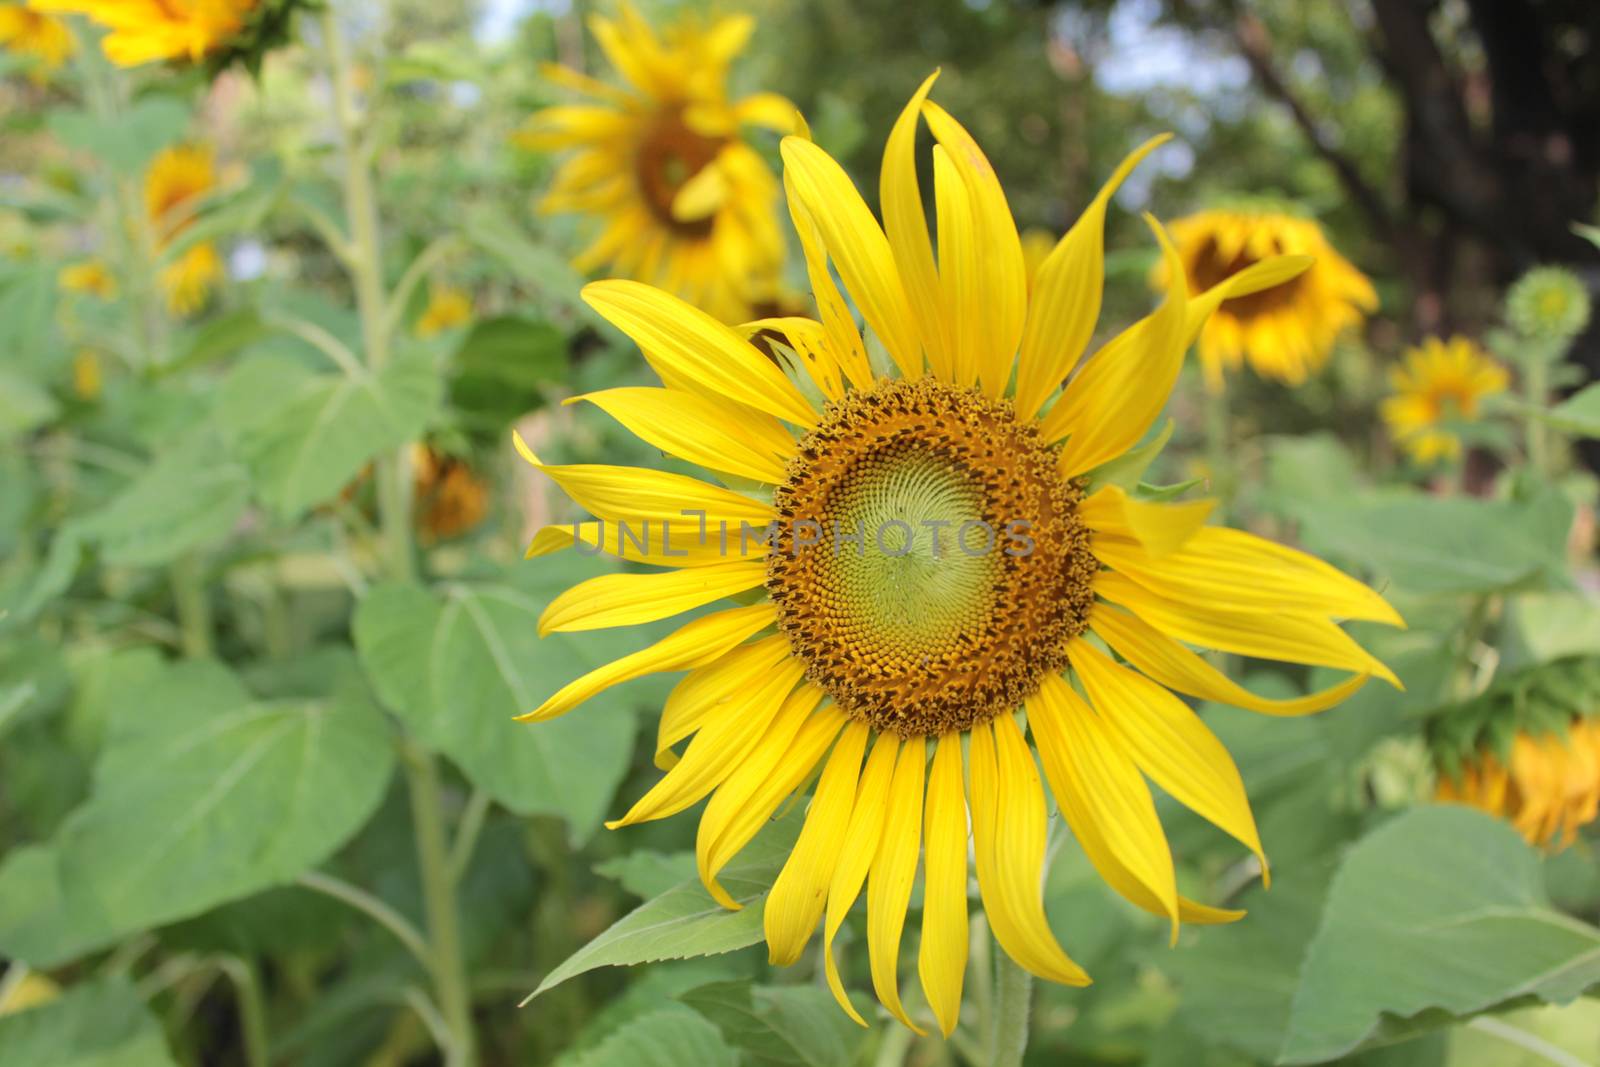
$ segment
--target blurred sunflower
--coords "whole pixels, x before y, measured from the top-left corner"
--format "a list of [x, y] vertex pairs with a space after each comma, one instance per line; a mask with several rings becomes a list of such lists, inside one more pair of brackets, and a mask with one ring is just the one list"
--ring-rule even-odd
[[161, 60], [187, 60], [195, 63], [231, 44], [245, 29], [262, 0], [28, 0], [34, 11], [84, 14], [110, 31], [102, 44], [107, 57], [118, 66], [130, 67]]
[[103, 300], [113, 299], [118, 291], [116, 281], [104, 263], [98, 260], [87, 260], [64, 267], [58, 274], [58, 284], [64, 291], [95, 296]]
[[488, 514], [489, 488], [466, 461], [419, 443], [412, 448], [412, 466], [417, 514], [416, 525], [423, 541], [430, 544], [458, 537], [479, 525]]
[[[820, 765], [803, 830], [764, 904], [771, 961], [794, 963], [822, 919], [827, 981], [852, 1018], [831, 947], [846, 914], [865, 885], [870, 973], [880, 1002], [915, 1029], [899, 998], [897, 959], [920, 854], [925, 882], [918, 970], [936, 1024], [948, 1035], [959, 1017], [968, 943], [968, 812], [982, 905], [1001, 948], [1032, 974], [1074, 985], [1090, 981], [1051, 934], [1042, 899], [1047, 807], [1035, 756], [1014, 713], [1022, 707], [1047, 779], [1083, 850], [1113, 888], [1173, 924], [1229, 922], [1242, 914], [1183, 899], [1146, 777], [1262, 856], [1242, 779], [1225, 748], [1175, 691], [1282, 716], [1326, 709], [1388, 669], [1341, 630], [1335, 618], [1401, 623], [1382, 597], [1317, 559], [1246, 533], [1204, 525], [1210, 502], [1146, 503], [1091, 475], [1141, 440], [1163, 409], [1192, 337], [1221, 302], [1281, 283], [1307, 267], [1304, 257], [1268, 258], [1191, 297], [1177, 251], [1152, 221], [1170, 267], [1164, 304], [1101, 348], [1057, 396], [1094, 330], [1102, 298], [1104, 217], [1112, 192], [1161, 138], [1134, 152], [1040, 265], [1030, 299], [1019, 235], [995, 172], [965, 129], [927, 97], [930, 77], [899, 116], [882, 159], [882, 228], [838, 163], [801, 136], [784, 139], [785, 187], [823, 321], [785, 321], [821, 407], [731, 328], [663, 291], [630, 280], [591, 283], [584, 299], [638, 344], [666, 388], [615, 388], [584, 396], [655, 448], [726, 477], [773, 487], [750, 495], [682, 475], [626, 467], [545, 465], [517, 438], [522, 455], [601, 521], [541, 529], [530, 556], [580, 544], [671, 570], [599, 576], [562, 593], [540, 617], [541, 633], [650, 623], [730, 596], [739, 605], [698, 617], [652, 646], [572, 681], [523, 719], [549, 721], [617, 683], [657, 671], [690, 670], [666, 699], [656, 761], [668, 773], [612, 827], [670, 816], [711, 796], [699, 824], [697, 855], [704, 885], [725, 906], [738, 907], [717, 874]], [[1352, 671], [1331, 689], [1283, 702], [1261, 698], [1230, 681], [1189, 646]], [[932, 128], [938, 255], [922, 207], [914, 151], [919, 118]], [[894, 367], [879, 375], [828, 265], [830, 260]], [[605, 524], [628, 523], [633, 536], [609, 542]]]
[[617, 88], [554, 64], [542, 68], [551, 81], [594, 98], [591, 104], [553, 106], [535, 114], [514, 139], [533, 150], [572, 150], [540, 204], [542, 212], [578, 212], [600, 221], [598, 237], [575, 259], [576, 268], [643, 280], [673, 292], [727, 322], [753, 317], [752, 308], [773, 300], [785, 251], [776, 209], [778, 185], [766, 163], [741, 137], [747, 123], [789, 132], [794, 124], [794, 106], [776, 94], [760, 93], [730, 103], [726, 85], [729, 64], [742, 50], [755, 25], [749, 16], [729, 16], [704, 24], [686, 19], [659, 36], [626, 4], [617, 20], [591, 18], [591, 31], [625, 84]]
[[1565, 734], [1518, 731], [1512, 739], [1506, 760], [1487, 746], [1462, 765], [1457, 774], [1440, 777], [1437, 799], [1466, 804], [1509, 821], [1531, 845], [1558, 850], [1572, 845], [1580, 828], [1595, 821], [1600, 812], [1600, 724], [1589, 718], [1573, 718]]
[[1476, 419], [1483, 399], [1504, 391], [1508, 384], [1508, 373], [1471, 340], [1457, 335], [1446, 341], [1430, 337], [1419, 346], [1405, 350], [1402, 366], [1391, 368], [1390, 377], [1394, 394], [1383, 402], [1381, 413], [1395, 441], [1420, 465], [1460, 457], [1461, 443], [1457, 435], [1443, 428], [1445, 422]]
[[[1208, 389], [1221, 390], [1225, 371], [1237, 371], [1246, 359], [1257, 374], [1294, 386], [1324, 365], [1340, 332], [1359, 325], [1378, 304], [1371, 282], [1330, 245], [1316, 222], [1279, 212], [1247, 210], [1204, 211], [1175, 222], [1171, 227], [1191, 289], [1205, 290], [1267, 258], [1283, 255], [1312, 256], [1313, 266], [1279, 285], [1226, 300], [1201, 330], [1198, 349]], [[1165, 286], [1167, 267], [1163, 261], [1152, 271], [1152, 285]]]
[[[209, 149], [201, 146], [173, 146], [160, 152], [150, 166], [145, 179], [146, 211], [160, 247], [165, 247], [194, 222], [198, 200], [217, 187], [218, 178], [213, 155]], [[170, 311], [177, 315], [190, 315], [203, 307], [213, 287], [223, 276], [223, 264], [215, 247], [210, 241], [201, 241], [192, 245], [160, 270], [160, 280]]]
[[30, 10], [23, 3], [0, 3], [0, 47], [37, 60], [46, 72], [60, 68], [75, 50], [76, 44], [69, 27], [61, 20], [40, 12]]
[[430, 338], [470, 320], [474, 309], [471, 295], [456, 287], [444, 285], [433, 285], [430, 290], [429, 302], [414, 327], [417, 337]]

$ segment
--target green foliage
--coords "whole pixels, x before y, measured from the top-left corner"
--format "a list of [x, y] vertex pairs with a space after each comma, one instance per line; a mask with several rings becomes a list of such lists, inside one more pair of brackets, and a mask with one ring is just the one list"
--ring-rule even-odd
[[174, 1067], [176, 1061], [170, 1056], [159, 1021], [151, 1015], [131, 984], [122, 980], [107, 980], [76, 987], [57, 1000], [13, 1016], [0, 1017], [0, 1067], [153, 1067]]

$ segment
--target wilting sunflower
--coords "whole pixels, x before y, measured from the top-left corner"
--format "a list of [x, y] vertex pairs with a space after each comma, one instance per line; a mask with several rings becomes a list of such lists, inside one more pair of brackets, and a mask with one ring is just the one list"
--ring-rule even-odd
[[[1280, 284], [1225, 300], [1201, 330], [1198, 350], [1208, 388], [1221, 390], [1225, 371], [1236, 371], [1246, 359], [1257, 374], [1296, 386], [1324, 365], [1340, 332], [1360, 324], [1378, 304], [1371, 282], [1331, 246], [1315, 221], [1272, 211], [1217, 210], [1200, 212], [1172, 224], [1172, 232], [1191, 288], [1204, 291], [1264, 260], [1281, 255], [1311, 256], [1314, 261], [1309, 269]], [[1153, 284], [1164, 287], [1167, 267], [1163, 261], [1152, 273]]]
[[1449, 421], [1477, 419], [1483, 400], [1507, 389], [1508, 373], [1471, 340], [1457, 335], [1446, 341], [1430, 337], [1419, 346], [1405, 350], [1403, 365], [1391, 369], [1390, 378], [1394, 394], [1383, 402], [1382, 415], [1393, 437], [1420, 465], [1458, 458], [1462, 452], [1459, 436], [1443, 427]]
[[593, 98], [591, 103], [550, 107], [536, 114], [516, 137], [519, 144], [537, 150], [571, 150], [539, 206], [544, 212], [577, 212], [599, 220], [599, 234], [574, 262], [579, 269], [646, 281], [676, 294], [728, 323], [754, 317], [752, 309], [773, 299], [784, 254], [777, 210], [778, 184], [765, 162], [743, 139], [743, 126], [756, 124], [788, 133], [794, 125], [794, 105], [773, 93], [758, 93], [736, 102], [728, 99], [726, 83], [729, 63], [742, 50], [755, 24], [748, 16], [723, 17], [707, 25], [685, 20], [659, 35], [627, 4], [616, 22], [599, 16], [590, 20], [591, 31], [625, 84], [615, 87], [553, 64], [543, 68], [549, 80]]
[[[1030, 298], [1019, 237], [998, 178], [966, 130], [927, 97], [931, 77], [899, 116], [883, 156], [881, 227], [840, 165], [807, 139], [784, 139], [785, 186], [823, 321], [786, 320], [786, 332], [810, 378], [801, 386], [715, 318], [643, 283], [606, 280], [586, 287], [585, 300], [638, 344], [666, 387], [610, 389], [584, 396], [655, 448], [712, 471], [734, 489], [678, 474], [623, 467], [545, 465], [519, 441], [525, 456], [600, 521], [541, 529], [529, 555], [586, 545], [669, 570], [593, 578], [560, 595], [539, 619], [542, 633], [649, 623], [728, 597], [738, 605], [701, 616], [650, 647], [576, 679], [523, 718], [537, 722], [560, 716], [610, 686], [651, 672], [689, 670], [665, 702], [656, 755], [666, 775], [612, 827], [666, 817], [711, 796], [698, 827], [700, 877], [719, 902], [737, 908], [717, 874], [820, 766], [801, 834], [763, 905], [771, 961], [792, 964], [823, 919], [826, 977], [851, 1016], [831, 947], [846, 914], [865, 886], [871, 978], [880, 1002], [909, 1027], [898, 984], [900, 944], [920, 855], [924, 887], [918, 971], [933, 1018], [946, 1034], [956, 1026], [968, 953], [968, 834], [984, 909], [999, 945], [1032, 974], [1073, 985], [1090, 980], [1053, 937], [1042, 906], [1047, 806], [1034, 748], [1065, 820], [1102, 876], [1130, 901], [1172, 922], [1225, 923], [1242, 914], [1181, 898], [1147, 778], [1262, 856], [1240, 773], [1219, 741], [1175, 691], [1282, 716], [1329, 708], [1373, 677], [1395, 676], [1340, 629], [1334, 618], [1401, 622], [1379, 595], [1313, 557], [1242, 532], [1204, 525], [1211, 504], [1142, 502], [1097, 473], [1137, 443], [1160, 415], [1192, 336], [1221, 302], [1279, 283], [1306, 268], [1304, 258], [1267, 259], [1192, 297], [1173, 246], [1154, 226], [1171, 267], [1164, 304], [1100, 348], [1064, 387], [1093, 331], [1101, 303], [1104, 217], [1112, 192], [1161, 138], [1134, 152], [1040, 266]], [[1294, 700], [1266, 700], [1231, 682], [1190, 646], [1351, 671], [1336, 687]], [[923, 210], [913, 149], [920, 118], [932, 129], [938, 254]], [[892, 364], [877, 369], [828, 267], [830, 261]]]
[[[146, 210], [160, 246], [165, 248], [194, 221], [198, 201], [216, 187], [218, 180], [214, 159], [210, 149], [197, 146], [175, 146], [162, 151], [151, 164], [145, 179]], [[191, 315], [204, 306], [212, 288], [223, 276], [222, 261], [214, 245], [206, 240], [190, 246], [160, 269], [160, 282], [172, 314]]]
[[1589, 718], [1573, 719], [1565, 734], [1518, 732], [1511, 741], [1509, 757], [1504, 759], [1488, 746], [1462, 765], [1457, 775], [1441, 777], [1437, 798], [1469, 805], [1508, 821], [1532, 845], [1558, 850], [1572, 845], [1580, 828], [1595, 821], [1600, 812], [1600, 724]]
[[477, 527], [488, 514], [489, 488], [467, 461], [422, 444], [415, 444], [412, 450], [412, 466], [416, 507], [416, 526], [423, 541], [432, 544], [457, 537]]
[[219, 51], [232, 48], [251, 25], [260, 19], [263, 6], [282, 6], [282, 0], [214, 0], [29, 0], [29, 6], [39, 12], [82, 13], [110, 31], [102, 45], [107, 57], [118, 66], [131, 67], [162, 60], [184, 60], [196, 63]]
[[73, 53], [76, 46], [70, 29], [64, 22], [47, 14], [30, 10], [22, 3], [0, 3], [0, 46], [17, 54], [35, 59], [46, 72], [60, 68]]

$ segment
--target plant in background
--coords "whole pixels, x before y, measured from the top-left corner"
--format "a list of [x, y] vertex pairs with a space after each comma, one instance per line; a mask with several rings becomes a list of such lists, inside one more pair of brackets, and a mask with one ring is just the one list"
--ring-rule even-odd
[[[145, 206], [155, 238], [157, 254], [164, 253], [194, 222], [198, 205], [217, 191], [218, 177], [212, 151], [206, 146], [180, 145], [161, 150], [149, 167], [144, 184]], [[170, 312], [177, 316], [191, 315], [204, 306], [214, 285], [225, 275], [222, 261], [214, 243], [206, 239], [189, 242], [174, 255], [163, 255], [166, 264], [160, 269], [160, 281]]]
[[728, 323], [752, 318], [777, 299], [784, 249], [777, 211], [777, 183], [765, 161], [744, 139], [743, 127], [754, 124], [788, 134], [795, 124], [794, 105], [770, 92], [730, 101], [726, 84], [729, 64], [743, 49], [756, 24], [749, 16], [727, 16], [706, 24], [687, 18], [658, 35], [628, 4], [616, 20], [594, 16], [589, 27], [625, 85], [611, 86], [554, 64], [542, 68], [549, 81], [592, 98], [592, 103], [553, 106], [534, 115], [514, 139], [526, 149], [570, 151], [540, 202], [542, 212], [578, 212], [595, 220], [599, 233], [575, 261], [576, 268], [645, 281], [680, 296]]
[[162, 60], [207, 65], [213, 72], [237, 61], [256, 71], [265, 52], [288, 42], [291, 20], [297, 10], [319, 7], [317, 0], [27, 0], [34, 12], [81, 13], [109, 31], [102, 44], [107, 58], [120, 67], [134, 67]]
[[417, 336], [426, 339], [471, 321], [474, 309], [472, 297], [467, 291], [453, 286], [436, 284], [430, 287], [429, 300], [414, 328]]
[[[1298, 386], [1325, 364], [1340, 333], [1359, 327], [1377, 307], [1377, 296], [1369, 279], [1331, 246], [1317, 222], [1275, 209], [1240, 208], [1203, 211], [1174, 222], [1171, 228], [1191, 289], [1205, 290], [1263, 260], [1279, 255], [1305, 255], [1315, 260], [1311, 268], [1278, 286], [1226, 300], [1200, 331], [1198, 353], [1209, 390], [1221, 391], [1226, 373], [1236, 371], [1247, 362], [1259, 376]], [[1152, 285], [1164, 286], [1167, 265], [1159, 262], [1152, 273]]]
[[1421, 466], [1460, 459], [1463, 442], [1452, 427], [1479, 419], [1485, 400], [1505, 392], [1509, 382], [1508, 372], [1470, 339], [1456, 335], [1447, 340], [1429, 337], [1421, 345], [1406, 350], [1403, 364], [1389, 371], [1393, 395], [1385, 399], [1380, 412], [1394, 440]]
[[1501, 678], [1475, 699], [1443, 711], [1432, 723], [1433, 745], [1439, 770], [1438, 799], [1468, 805], [1509, 821], [1531, 845], [1551, 850], [1571, 847], [1580, 829], [1600, 817], [1600, 658], [1578, 657], [1534, 665]]
[[[653, 446], [722, 475], [771, 487], [770, 501], [680, 475], [627, 467], [547, 465], [523, 445], [523, 455], [601, 522], [541, 530], [529, 555], [582, 545], [675, 570], [601, 577], [566, 591], [540, 617], [543, 633], [650, 623], [729, 596], [743, 604], [700, 617], [645, 650], [577, 678], [523, 718], [553, 720], [618, 683], [651, 672], [689, 669], [662, 711], [656, 758], [667, 774], [611, 828], [667, 817], [708, 798], [695, 851], [705, 888], [726, 907], [738, 907], [718, 875], [779, 807], [821, 769], [802, 832], [764, 904], [771, 962], [794, 964], [822, 919], [825, 973], [840, 1007], [861, 1022], [845, 993], [832, 946], [847, 913], [865, 886], [870, 970], [879, 1001], [907, 1027], [921, 1031], [899, 995], [899, 948], [919, 859], [925, 854], [919, 978], [939, 1030], [956, 1029], [968, 959], [968, 816], [984, 914], [1003, 952], [993, 1063], [1018, 1063], [1025, 1036], [1027, 974], [1081, 986], [1089, 977], [1058, 945], [1042, 910], [1047, 811], [1034, 748], [1067, 823], [1100, 875], [1133, 903], [1171, 922], [1220, 923], [1240, 915], [1183, 898], [1145, 776], [1265, 860], [1243, 784], [1228, 752], [1177, 692], [1283, 716], [1331, 708], [1374, 676], [1399, 684], [1391, 671], [1338, 627], [1335, 618], [1401, 624], [1381, 596], [1312, 557], [1240, 531], [1204, 526], [1211, 502], [1157, 503], [1128, 494], [1111, 473], [1158, 419], [1193, 335], [1222, 303], [1282, 284], [1308, 268], [1306, 257], [1267, 257], [1191, 296], [1179, 254], [1152, 219], [1168, 267], [1164, 304], [1098, 350], [1057, 396], [1093, 333], [1101, 300], [1104, 213], [1117, 186], [1164, 137], [1133, 152], [1039, 267], [1030, 299], [1023, 250], [1003, 191], [984, 154], [957, 120], [927, 98], [931, 76], [901, 113], [883, 155], [881, 228], [838, 163], [802, 136], [784, 139], [785, 185], [823, 321], [790, 320], [788, 335], [810, 377], [802, 389], [727, 326], [663, 291], [628, 280], [591, 283], [584, 298], [639, 346], [667, 388], [602, 391], [585, 397]], [[1185, 644], [1351, 672], [1349, 679], [1303, 698], [1264, 699], [1228, 680]], [[936, 259], [916, 177], [914, 138], [923, 119], [932, 131], [939, 253]], [[1030, 531], [1028, 551], [966, 551], [972, 529], [1004, 530], [1016, 520]], [[892, 364], [876, 370], [829, 270], [830, 261]], [[656, 550], [626, 546], [614, 523], [657, 525]], [[808, 541], [803, 527], [856, 533], [864, 551]], [[721, 531], [699, 538], [682, 508]], [[771, 541], [750, 546], [745, 527], [768, 528]], [[1013, 713], [1025, 705], [1033, 749]]]

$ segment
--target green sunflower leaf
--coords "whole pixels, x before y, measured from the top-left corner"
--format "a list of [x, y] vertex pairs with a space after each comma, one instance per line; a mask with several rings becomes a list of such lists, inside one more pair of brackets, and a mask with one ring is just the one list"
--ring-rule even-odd
[[747, 981], [726, 981], [699, 986], [680, 995], [678, 999], [715, 1024], [729, 1042], [741, 1050], [752, 1064], [792, 1067], [833, 1067], [851, 1062], [865, 1032], [840, 1011], [830, 992], [816, 985], [757, 986]]
[[629, 1021], [593, 1048], [569, 1061], [564, 1061], [563, 1067], [736, 1067], [741, 1062], [737, 1051], [726, 1042], [716, 1026], [691, 1010], [680, 1005], [669, 1005]]
[[390, 731], [357, 674], [347, 671], [329, 699], [254, 700], [232, 673], [215, 662], [197, 661], [178, 665], [126, 693], [109, 726], [89, 800], [69, 817], [55, 841], [63, 907], [69, 916], [91, 916], [106, 928], [128, 932], [197, 914], [213, 906], [286, 882], [323, 860], [364, 824], [383, 796], [394, 763]]
[[531, 995], [538, 995], [575, 976], [602, 966], [620, 966], [725, 953], [755, 944], [763, 940], [762, 902], [791, 850], [804, 818], [798, 807], [765, 828], [721, 874], [718, 880], [743, 908], [732, 912], [710, 897], [697, 878], [683, 882], [626, 915], [549, 973]]
[[1565, 432], [1584, 437], [1600, 437], [1600, 383], [1594, 383], [1583, 389], [1550, 410], [1544, 417], [1550, 424]]
[[0, 1018], [0, 1067], [171, 1067], [176, 1063], [168, 1049], [160, 1022], [150, 1013], [129, 981], [113, 979], [75, 987], [47, 1004]]
[[1351, 850], [1330, 885], [1320, 924], [1303, 960], [1278, 1063], [1319, 1064], [1365, 1045], [1383, 1044], [1452, 1023], [1464, 1017], [1536, 1001], [1565, 1003], [1600, 984], [1600, 930], [1554, 910], [1544, 894], [1539, 856], [1506, 824], [1463, 807], [1435, 806], [1409, 811], [1366, 837]]

